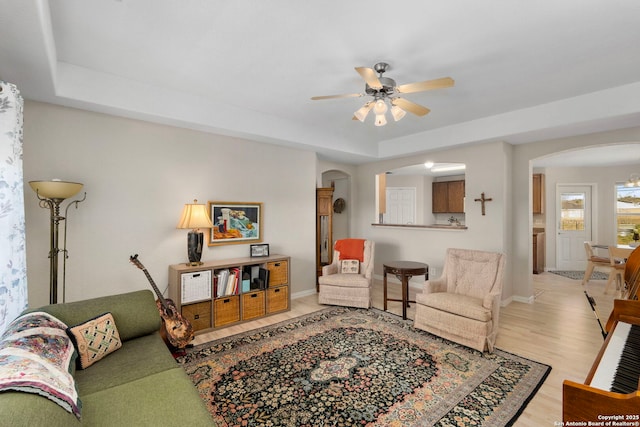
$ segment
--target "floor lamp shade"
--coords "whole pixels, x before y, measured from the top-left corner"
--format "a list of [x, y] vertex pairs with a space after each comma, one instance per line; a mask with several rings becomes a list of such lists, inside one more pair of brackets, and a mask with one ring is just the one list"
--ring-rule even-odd
[[190, 264], [200, 264], [204, 240], [203, 234], [199, 229], [204, 228], [211, 229], [213, 225], [208, 215], [206, 205], [197, 203], [195, 199], [193, 204], [185, 204], [180, 220], [177, 226], [178, 229], [192, 229], [188, 234], [187, 244], [188, 256]]
[[63, 181], [54, 179], [50, 181], [30, 181], [29, 184], [34, 191], [42, 197], [48, 199], [58, 199], [63, 200], [72, 197], [82, 189], [83, 184], [79, 183]]

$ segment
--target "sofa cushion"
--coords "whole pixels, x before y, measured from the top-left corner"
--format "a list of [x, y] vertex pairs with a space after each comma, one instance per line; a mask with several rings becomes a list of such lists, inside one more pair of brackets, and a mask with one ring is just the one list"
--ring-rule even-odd
[[353, 287], [366, 288], [370, 287], [370, 282], [361, 274], [334, 274], [327, 276], [321, 276], [317, 279], [320, 285], [336, 286], [345, 287]]
[[0, 341], [0, 391], [11, 390], [36, 394], [46, 397], [79, 418], [81, 410], [81, 404], [74, 379], [72, 373], [76, 355], [73, 345], [66, 333], [66, 325], [55, 317], [43, 312], [32, 312], [20, 316], [7, 327]]
[[78, 370], [75, 376], [78, 390], [84, 401], [84, 396], [106, 388], [116, 387], [165, 370], [175, 368], [176, 362], [158, 333], [123, 342], [122, 348], [85, 370]]
[[[209, 427], [215, 425], [203, 401], [194, 385], [181, 367], [174, 362], [172, 369], [145, 376], [133, 381], [116, 386], [101, 389], [82, 397], [85, 404], [83, 415], [83, 425], [92, 426], [130, 426], [141, 427], [172, 426]], [[102, 365], [103, 361], [91, 369], [78, 372], [89, 372]], [[111, 355], [115, 357], [120, 351]]]
[[360, 263], [361, 262], [356, 259], [344, 259], [346, 260], [341, 260], [341, 273], [344, 274], [358, 274], [360, 269]]
[[483, 307], [483, 303], [482, 299], [460, 294], [454, 294], [442, 292], [427, 294], [417, 294], [416, 299], [417, 303], [439, 310], [483, 322], [488, 322], [491, 318], [491, 311]]
[[74, 343], [79, 356], [79, 365], [80, 369], [85, 369], [97, 362], [109, 354], [119, 349], [122, 345], [115, 322], [111, 313], [106, 313], [102, 315], [78, 325], [68, 328], [67, 332]]
[[[495, 284], [498, 268], [498, 264], [497, 260], [500, 254], [493, 254], [485, 255], [481, 258], [477, 255], [478, 259], [474, 259], [464, 258], [469, 255], [464, 253], [461, 257], [453, 253], [451, 262], [453, 269], [452, 273], [453, 282], [455, 289], [449, 289], [450, 293], [452, 291], [456, 293], [480, 298], [490, 292]], [[495, 260], [489, 260], [490, 257], [495, 258]]]

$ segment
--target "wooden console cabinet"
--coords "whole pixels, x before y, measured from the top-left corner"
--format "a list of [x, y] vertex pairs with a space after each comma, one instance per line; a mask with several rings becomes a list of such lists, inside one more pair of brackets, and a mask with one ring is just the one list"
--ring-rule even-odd
[[[197, 267], [184, 264], [169, 265], [169, 281], [168, 296], [173, 300], [181, 314], [191, 322], [197, 334], [238, 323], [255, 319], [284, 311], [290, 310], [290, 256], [273, 255], [266, 257], [249, 257], [205, 262]], [[239, 276], [236, 282], [227, 279], [226, 283], [221, 282], [225, 269], [230, 275], [235, 271]], [[265, 284], [264, 278], [268, 271], [268, 282]], [[243, 272], [245, 272], [245, 282], [243, 283]], [[259, 279], [256, 283], [252, 279]]]
[[333, 188], [329, 187], [327, 188], [317, 188], [316, 191], [316, 279], [316, 290], [319, 291], [318, 279], [322, 274], [322, 267], [332, 263], [333, 249], [333, 227], [332, 223], [333, 211]]

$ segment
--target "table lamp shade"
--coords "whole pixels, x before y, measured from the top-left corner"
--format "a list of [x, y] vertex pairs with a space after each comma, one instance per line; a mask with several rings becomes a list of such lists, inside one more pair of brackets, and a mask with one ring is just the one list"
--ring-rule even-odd
[[180, 220], [177, 226], [180, 229], [192, 229], [188, 234], [188, 238], [187, 245], [189, 262], [193, 264], [199, 264], [201, 258], [204, 239], [203, 233], [197, 230], [201, 228], [212, 228], [213, 225], [208, 215], [205, 204], [198, 204], [196, 199], [193, 204], [185, 204]]

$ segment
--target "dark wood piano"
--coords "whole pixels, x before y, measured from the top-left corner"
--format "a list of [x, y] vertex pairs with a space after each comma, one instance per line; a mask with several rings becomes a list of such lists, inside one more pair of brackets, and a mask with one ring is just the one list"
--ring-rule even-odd
[[627, 261], [625, 271], [626, 299], [618, 299], [614, 301], [614, 308], [605, 326], [606, 338], [588, 374], [584, 384], [567, 380], [563, 381], [563, 425], [578, 421], [598, 423], [614, 420], [613, 418], [602, 418], [608, 416], [621, 416], [615, 421], [640, 422], [640, 303], [637, 299], [637, 291], [640, 284], [640, 250], [634, 250]]

